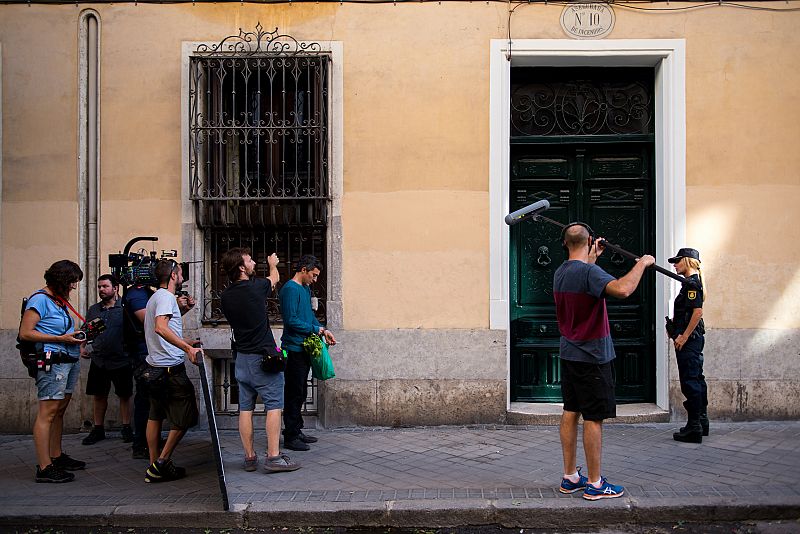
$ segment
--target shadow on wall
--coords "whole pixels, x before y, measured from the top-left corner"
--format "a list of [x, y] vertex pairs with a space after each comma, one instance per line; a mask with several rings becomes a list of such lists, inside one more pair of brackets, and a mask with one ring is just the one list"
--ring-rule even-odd
[[[723, 419], [736, 421], [800, 419], [800, 329], [712, 329], [707, 332], [704, 354], [704, 371], [709, 390], [709, 416], [713, 419]], [[674, 350], [670, 349], [670, 397], [671, 419], [677, 421], [685, 419], [686, 415], [682, 405], [684, 398], [681, 393]]]
[[[796, 250], [789, 250], [777, 257], [770, 249], [779, 237], [773, 229], [785, 226], [796, 210], [790, 209], [793, 196], [780, 189], [781, 194], [753, 197], [749, 188], [688, 187], [687, 243], [681, 245], [700, 249], [707, 289], [705, 310], [707, 333], [704, 354], [704, 370], [709, 389], [709, 413], [711, 417], [737, 421], [760, 419], [800, 419], [800, 268], [793, 267], [798, 263]], [[669, 355], [670, 380], [669, 387], [671, 419], [685, 419], [674, 351], [670, 346]], [[742, 199], [749, 199], [750, 217], [744, 217]], [[752, 213], [761, 214], [756, 225], [752, 223]]]

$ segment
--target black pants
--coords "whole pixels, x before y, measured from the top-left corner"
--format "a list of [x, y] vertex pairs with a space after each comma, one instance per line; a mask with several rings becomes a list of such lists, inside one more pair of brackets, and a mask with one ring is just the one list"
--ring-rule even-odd
[[707, 394], [707, 386], [703, 372], [703, 361], [704, 335], [693, 335], [676, 354], [681, 388], [682, 393], [686, 399], [684, 405], [690, 418], [696, 417], [705, 410], [708, 403]]
[[287, 351], [288, 357], [284, 377], [285, 381], [284, 390], [284, 407], [283, 414], [284, 428], [283, 433], [285, 442], [297, 438], [303, 427], [302, 408], [307, 396], [307, 382], [310, 369], [310, 357], [304, 352]]
[[[134, 440], [132, 444], [134, 449], [147, 447], [146, 434], [146, 430], [150, 407], [150, 391], [146, 380], [140, 379], [135, 379], [134, 410], [133, 416], [134, 428]], [[144, 360], [139, 363], [135, 364], [135, 368], [142, 364]]]

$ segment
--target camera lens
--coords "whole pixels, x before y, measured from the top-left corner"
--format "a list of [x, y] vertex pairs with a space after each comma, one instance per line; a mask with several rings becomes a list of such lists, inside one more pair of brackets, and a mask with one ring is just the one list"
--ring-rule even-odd
[[86, 333], [82, 331], [77, 331], [73, 333], [74, 338], [75, 338], [82, 341], [86, 339]]

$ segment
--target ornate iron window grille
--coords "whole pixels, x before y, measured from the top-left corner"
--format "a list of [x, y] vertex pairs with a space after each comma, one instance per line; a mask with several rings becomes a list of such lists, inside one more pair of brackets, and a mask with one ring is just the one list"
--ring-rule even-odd
[[[254, 31], [226, 37], [214, 45], [200, 44], [191, 55], [189, 65], [189, 154], [190, 194], [195, 210], [195, 221], [204, 232], [206, 281], [203, 320], [213, 322], [224, 321], [219, 305], [219, 296], [227, 281], [217, 263], [222, 252], [233, 246], [249, 246], [261, 268], [266, 268], [266, 256], [277, 251], [283, 265], [282, 280], [290, 279], [289, 264], [308, 252], [325, 259], [327, 216], [330, 199], [328, 185], [330, 148], [328, 114], [330, 56], [319, 43], [302, 42], [277, 30], [265, 32], [259, 22]], [[321, 320], [325, 319], [325, 284], [321, 279], [313, 288], [320, 305], [317, 313]], [[271, 323], [281, 323], [277, 299], [268, 301]]]
[[[294, 276], [290, 266], [305, 254], [312, 254], [320, 258], [325, 258], [326, 232], [324, 227], [302, 227], [298, 228], [276, 227], [270, 229], [242, 229], [208, 228], [204, 233], [205, 248], [207, 260], [205, 264], [206, 273], [204, 287], [203, 317], [205, 322], [216, 324], [225, 320], [221, 308], [221, 295], [228, 283], [227, 276], [220, 268], [219, 261], [224, 251], [236, 247], [247, 247], [251, 249], [251, 255], [257, 263], [257, 276], [264, 278], [268, 275], [267, 257], [275, 251], [282, 260], [278, 267], [281, 281], [276, 289], [266, 302], [270, 325], [280, 325], [282, 321], [278, 299], [278, 295], [281, 285]], [[326, 320], [327, 288], [325, 276], [320, 276], [317, 282], [311, 286], [312, 295], [317, 298], [318, 306], [316, 312], [317, 318], [324, 324]]]

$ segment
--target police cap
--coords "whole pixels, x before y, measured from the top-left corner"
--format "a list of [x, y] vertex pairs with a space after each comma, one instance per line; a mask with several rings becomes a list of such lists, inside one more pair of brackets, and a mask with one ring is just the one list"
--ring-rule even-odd
[[669, 258], [668, 262], [673, 264], [679, 262], [683, 258], [690, 258], [695, 259], [699, 262], [700, 260], [699, 253], [696, 249], [690, 248], [681, 248], [675, 256], [676, 257]]

